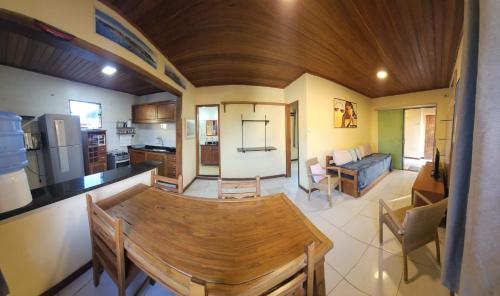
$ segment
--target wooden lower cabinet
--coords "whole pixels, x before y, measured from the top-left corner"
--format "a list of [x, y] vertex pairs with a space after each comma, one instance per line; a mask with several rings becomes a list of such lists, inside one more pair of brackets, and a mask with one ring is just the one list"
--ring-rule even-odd
[[144, 151], [135, 150], [129, 149], [130, 164], [137, 164], [145, 161], [146, 159], [146, 152]]
[[201, 145], [201, 164], [206, 165], [218, 165], [219, 163], [219, 146], [217, 145]]
[[176, 178], [176, 155], [167, 153], [155, 152], [146, 151], [140, 150], [129, 149], [130, 163], [133, 164], [137, 164], [142, 162], [146, 160], [151, 160], [161, 162], [161, 164], [158, 168], [158, 175], [163, 176], [174, 178]]

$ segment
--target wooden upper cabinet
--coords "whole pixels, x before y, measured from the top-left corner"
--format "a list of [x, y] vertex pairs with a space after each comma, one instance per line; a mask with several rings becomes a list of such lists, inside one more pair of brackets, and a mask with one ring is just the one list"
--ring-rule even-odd
[[133, 122], [139, 122], [137, 123], [146, 122], [155, 122], [157, 119], [157, 109], [156, 104], [145, 104], [141, 105], [133, 105], [132, 108], [132, 114]]
[[165, 101], [163, 102], [151, 103], [132, 106], [132, 119], [134, 123], [161, 123], [175, 121], [176, 119], [176, 102], [170, 101]]
[[173, 121], [175, 121], [176, 109], [176, 103], [174, 102], [166, 102], [162, 103], [157, 104], [157, 116], [158, 120]]

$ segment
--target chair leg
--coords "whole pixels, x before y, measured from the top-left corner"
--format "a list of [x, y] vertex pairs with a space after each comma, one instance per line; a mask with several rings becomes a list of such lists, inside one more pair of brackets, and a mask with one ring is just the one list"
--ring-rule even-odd
[[379, 244], [382, 245], [383, 243], [383, 223], [381, 219], [380, 218], [379, 225]]
[[437, 264], [441, 266], [440, 259], [440, 249], [439, 238], [436, 234], [435, 245], [436, 243], [436, 256]]
[[407, 257], [407, 253], [404, 247], [403, 248], [403, 257], [404, 273], [404, 280], [406, 284], [408, 281], [408, 274]]
[[379, 244], [382, 245], [383, 243], [383, 210], [382, 205], [379, 204]]
[[96, 288], [99, 285], [100, 281], [100, 266], [98, 261], [96, 260], [98, 259], [93, 259], [92, 262], [93, 279], [93, 283]]
[[310, 200], [311, 192], [311, 187], [309, 187], [308, 194], [308, 200]]
[[328, 189], [328, 198], [329, 206], [331, 209], [332, 205], [332, 190], [330, 186]]

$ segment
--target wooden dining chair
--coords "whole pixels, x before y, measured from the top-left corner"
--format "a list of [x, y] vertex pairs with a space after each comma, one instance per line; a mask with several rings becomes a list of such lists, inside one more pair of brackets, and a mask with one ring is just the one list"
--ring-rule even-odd
[[394, 210], [390, 208], [384, 200], [379, 200], [379, 243], [383, 244], [383, 224], [385, 223], [401, 244], [403, 253], [404, 277], [406, 283], [408, 279], [407, 257], [408, 253], [433, 241], [435, 242], [436, 250], [436, 261], [440, 265], [440, 250], [438, 233], [437, 228], [444, 216], [447, 208], [447, 198], [436, 203], [432, 203], [423, 195], [419, 191], [414, 191], [414, 198], [418, 198], [428, 205], [416, 207], [409, 206]]
[[265, 295], [272, 296], [301, 296], [303, 295], [312, 296], [314, 292], [314, 242], [305, 247], [305, 267], [293, 276], [292, 278], [288, 279], [283, 283]]
[[100, 276], [104, 270], [108, 273], [110, 277], [118, 287], [119, 296], [124, 296], [126, 292], [127, 287], [140, 272], [140, 269], [129, 260], [125, 256], [123, 232], [123, 220], [119, 218], [114, 218], [109, 215], [102, 209], [98, 205], [93, 202], [91, 194], [86, 195], [92, 250], [93, 282], [95, 286], [99, 285]]
[[338, 186], [339, 193], [341, 190], [340, 168], [336, 167], [328, 167], [328, 169], [337, 170], [337, 175], [331, 175], [326, 173], [326, 167], [321, 167], [319, 163], [318, 158], [315, 157], [306, 161], [307, 172], [308, 176], [309, 185], [308, 194], [308, 198], [310, 201], [310, 197], [313, 190], [326, 191], [328, 199], [329, 205], [332, 208], [332, 195], [334, 190]]
[[[177, 179], [161, 176], [155, 173], [152, 173], [151, 178], [151, 186], [167, 191], [170, 191], [179, 193], [183, 193], [183, 179], [182, 175], [179, 175]], [[174, 187], [170, 186], [168, 185], [174, 185]]]
[[[218, 180], [218, 199], [236, 199], [245, 198], [260, 197], [261, 193], [260, 177], [258, 175], [255, 180], [245, 181], [225, 181], [220, 178]], [[245, 191], [248, 189], [250, 191]], [[240, 191], [243, 189], [244, 191]]]

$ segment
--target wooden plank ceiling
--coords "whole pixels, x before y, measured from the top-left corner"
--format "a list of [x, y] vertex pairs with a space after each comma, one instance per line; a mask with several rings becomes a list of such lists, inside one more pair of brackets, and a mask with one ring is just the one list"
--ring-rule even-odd
[[[19, 68], [39, 73], [110, 89], [137, 95], [142, 95], [167, 91], [174, 92], [166, 85], [142, 72], [125, 61], [112, 54], [97, 48], [77, 38], [70, 41], [62, 40], [40, 30], [34, 20], [26, 17], [3, 10], [0, 14], [0, 64]], [[110, 64], [118, 69], [115, 75], [111, 76], [104, 75], [101, 71], [103, 66]]]
[[[236, 84], [259, 85], [283, 88], [306, 72], [332, 80], [371, 97], [375, 97], [447, 87], [452, 74], [460, 40], [463, 15], [463, 0], [414, 0], [408, 1], [386, 0], [175, 0], [166, 1], [145, 0], [111, 0], [106, 2], [139, 27], [186, 77], [196, 86]], [[383, 81], [376, 79], [376, 71], [383, 69], [389, 73], [389, 77]]]

